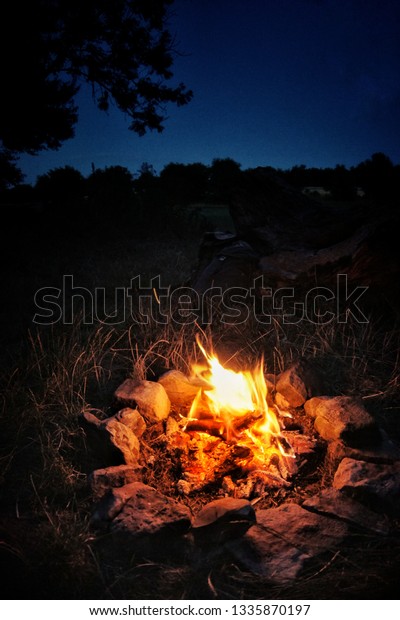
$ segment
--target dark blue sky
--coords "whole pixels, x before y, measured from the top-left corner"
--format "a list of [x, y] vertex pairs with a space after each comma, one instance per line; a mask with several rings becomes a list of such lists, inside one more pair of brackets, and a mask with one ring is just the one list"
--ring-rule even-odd
[[158, 173], [168, 162], [190, 163], [199, 161], [208, 164], [216, 157], [233, 157], [243, 168], [268, 165], [285, 168], [298, 164], [321, 167], [334, 166], [339, 163], [350, 167], [368, 158], [375, 152], [382, 151], [396, 163], [400, 163], [400, 1], [393, 0], [176, 0], [170, 28], [176, 35], [179, 49], [186, 54], [177, 58], [174, 65], [175, 82], [182, 81], [195, 92], [193, 101], [183, 108], [169, 107], [165, 131], [161, 134], [153, 133], [140, 138], [128, 130], [128, 120], [115, 108], [107, 115], [96, 110], [87, 88], [78, 97], [80, 116], [75, 138], [65, 143], [59, 151], [43, 153], [35, 157], [23, 156], [20, 162], [28, 183], [51, 168], [72, 165], [86, 175], [90, 173], [92, 163], [98, 168], [121, 164], [136, 173], [143, 162], [151, 163]]

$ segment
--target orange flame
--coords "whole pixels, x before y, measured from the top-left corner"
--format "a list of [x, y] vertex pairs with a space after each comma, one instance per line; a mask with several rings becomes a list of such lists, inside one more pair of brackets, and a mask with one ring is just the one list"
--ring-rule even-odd
[[[189, 419], [198, 419], [202, 417], [205, 409], [211, 414], [214, 420], [221, 423], [221, 435], [224, 429], [228, 440], [235, 439], [239, 444], [248, 446], [259, 456], [266, 454], [267, 450], [276, 449], [284, 456], [293, 456], [283, 445], [281, 439], [281, 427], [277, 416], [273, 410], [268, 407], [267, 400], [267, 386], [264, 375], [262, 359], [253, 371], [246, 370], [238, 372], [225, 368], [214, 353], [208, 353], [196, 337], [198, 345], [207, 361], [207, 366], [194, 365], [193, 370], [196, 376], [204, 382], [204, 387], [200, 388], [192, 404], [189, 415]], [[242, 430], [241, 424], [245, 422], [249, 415], [252, 423]]]

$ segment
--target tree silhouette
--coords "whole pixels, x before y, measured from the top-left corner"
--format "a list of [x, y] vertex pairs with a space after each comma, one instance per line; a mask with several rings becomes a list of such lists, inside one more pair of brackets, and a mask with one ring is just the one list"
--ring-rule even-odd
[[396, 198], [397, 194], [396, 187], [398, 184], [398, 178], [396, 169], [389, 157], [382, 152], [378, 152], [373, 154], [370, 158], [359, 164], [354, 171], [357, 182], [366, 192], [369, 197], [376, 201], [379, 200], [390, 201]]
[[335, 200], [354, 200], [356, 197], [356, 189], [352, 174], [344, 165], [337, 164], [334, 169], [330, 171], [329, 178], [327, 185], [331, 192], [332, 196]]
[[10, 151], [6, 149], [0, 149], [0, 192], [7, 190], [11, 186], [17, 185], [23, 181], [24, 176], [18, 168], [16, 164], [16, 156]]
[[73, 137], [78, 115], [75, 97], [82, 83], [88, 83], [92, 88], [93, 97], [99, 109], [107, 110], [112, 102], [130, 118], [129, 129], [142, 136], [147, 130], [162, 131], [166, 114], [165, 105], [170, 102], [179, 105], [188, 104], [193, 94], [182, 84], [171, 86], [168, 81], [173, 77], [171, 69], [175, 53], [173, 38], [166, 26], [168, 9], [174, 0], [47, 0], [14, 0], [1, 3], [0, 13], [0, 47], [2, 86], [2, 96], [0, 100], [0, 146], [5, 154], [26, 152], [34, 154], [43, 149], [57, 149], [66, 140]]
[[93, 208], [93, 210], [103, 217], [109, 216], [111, 213], [116, 216], [120, 216], [124, 212], [132, 208], [134, 197], [133, 174], [125, 167], [117, 165], [95, 170], [87, 179], [87, 188], [89, 205]]
[[229, 157], [227, 158], [215, 158], [212, 162], [210, 170], [209, 185], [210, 196], [213, 201], [219, 201], [224, 202], [228, 200], [237, 181], [240, 177], [241, 170], [241, 164]]
[[45, 174], [38, 176], [34, 188], [34, 198], [43, 206], [46, 223], [45, 230], [53, 235], [58, 235], [62, 230], [62, 235], [65, 235], [67, 229], [75, 228], [79, 217], [81, 218], [82, 211], [85, 204], [86, 180], [80, 172], [71, 166], [65, 166], [52, 169]]
[[206, 193], [209, 170], [207, 166], [201, 163], [184, 164], [174, 163], [170, 163], [165, 166], [160, 174], [160, 181], [162, 189], [164, 190], [169, 201], [173, 204], [191, 204], [189, 203], [203, 200]]
[[38, 177], [35, 186], [36, 193], [39, 199], [49, 206], [54, 205], [61, 205], [65, 206], [73, 203], [78, 200], [82, 200], [85, 190], [85, 180], [82, 174], [76, 169], [70, 166], [65, 166], [58, 168], [54, 168], [47, 173]]

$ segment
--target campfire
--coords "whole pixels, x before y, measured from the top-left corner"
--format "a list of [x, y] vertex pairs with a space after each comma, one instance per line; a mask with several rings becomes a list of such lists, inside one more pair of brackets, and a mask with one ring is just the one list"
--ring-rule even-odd
[[252, 370], [236, 371], [224, 366], [212, 349], [208, 352], [197, 337], [197, 343], [205, 359], [205, 363], [192, 365], [191, 383], [199, 388], [186, 414], [181, 414], [181, 428], [170, 437], [170, 445], [178, 451], [182, 469], [182, 477], [178, 484], [178, 491], [185, 495], [219, 482], [223, 490], [237, 497], [248, 497], [255, 494], [262, 494], [268, 486], [289, 486], [288, 480], [297, 472], [296, 453], [284, 428], [284, 420], [293, 418], [290, 413], [281, 409], [269, 394], [264, 372], [264, 363], [262, 358]]
[[[92, 524], [111, 537], [103, 537], [105, 554], [125, 553], [128, 566], [133, 552], [157, 560], [173, 557], [187, 558], [195, 547], [220, 551], [251, 572], [278, 584], [284, 584], [302, 574], [309, 562], [326, 558], [354, 535], [358, 541], [361, 528], [380, 536], [388, 533], [387, 515], [399, 515], [400, 450], [385, 437], [361, 401], [349, 396], [328, 396], [313, 366], [301, 358], [277, 376], [265, 375], [262, 357], [252, 369], [233, 370], [197, 339], [205, 363], [193, 365], [191, 377], [173, 368], [152, 381], [128, 378], [114, 391], [115, 414], [103, 421], [86, 411], [81, 421], [99, 464], [89, 477], [94, 503]], [[325, 462], [333, 473], [331, 483], [321, 480], [321, 467]]]
[[192, 404], [189, 414], [186, 430], [204, 430], [212, 434], [216, 433], [224, 437], [226, 441], [249, 447], [261, 461], [265, 461], [267, 454], [277, 448], [281, 454], [287, 456], [295, 456], [287, 451], [287, 444], [281, 434], [281, 427], [278, 416], [282, 415], [277, 406], [269, 407], [267, 401], [268, 390], [263, 371], [263, 360], [258, 364], [253, 372], [249, 370], [238, 372], [224, 367], [215, 354], [207, 352], [197, 338], [197, 342], [207, 362], [206, 366], [194, 365], [193, 370], [195, 375], [200, 381], [204, 381], [204, 386], [200, 388]]
[[126, 464], [135, 468], [134, 479], [138, 476], [148, 484], [157, 486], [160, 491], [187, 499], [225, 497], [249, 500], [266, 497], [272, 489], [284, 493], [292, 488], [300, 473], [314, 465], [322, 446], [310, 416], [304, 415], [303, 405], [309, 396], [308, 390], [299, 373], [306, 375], [307, 383], [312, 384], [314, 379], [304, 364], [294, 366], [278, 376], [264, 373], [264, 361], [262, 356], [251, 368], [233, 366], [231, 358], [223, 363], [211, 345], [207, 349], [197, 336], [197, 343], [204, 362], [192, 364], [190, 377], [175, 369], [171, 369], [160, 376], [157, 381], [126, 379], [115, 392], [116, 405], [120, 410], [110, 418], [100, 421], [90, 414], [85, 414], [85, 424], [104, 446], [104, 457], [110, 452], [109, 441], [117, 462], [121, 457]]

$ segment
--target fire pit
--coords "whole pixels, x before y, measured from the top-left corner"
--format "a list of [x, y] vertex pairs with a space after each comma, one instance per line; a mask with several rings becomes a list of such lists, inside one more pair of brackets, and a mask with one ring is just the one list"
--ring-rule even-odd
[[[400, 453], [398, 447], [389, 441], [360, 401], [344, 396], [328, 396], [317, 375], [306, 361], [301, 360], [278, 376], [265, 375], [262, 358], [254, 368], [239, 371], [222, 364], [215, 352], [207, 349], [197, 340], [206, 363], [194, 365], [190, 378], [176, 370], [169, 370], [155, 381], [126, 380], [114, 393], [117, 412], [112, 417], [101, 420], [89, 413], [84, 414], [82, 422], [101, 464], [89, 477], [94, 500], [93, 524], [109, 534], [112, 545], [128, 552], [158, 559], [168, 552], [179, 558], [197, 547], [217, 546], [247, 569], [279, 583], [296, 578], [310, 562], [333, 553], [359, 529], [386, 535], [390, 529], [388, 519], [400, 513]], [[323, 463], [326, 479], [320, 478]], [[283, 562], [285, 570], [278, 569]]]

